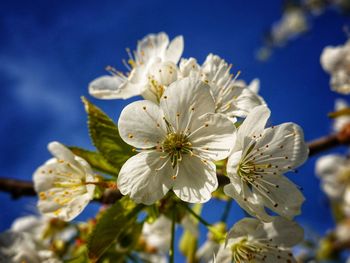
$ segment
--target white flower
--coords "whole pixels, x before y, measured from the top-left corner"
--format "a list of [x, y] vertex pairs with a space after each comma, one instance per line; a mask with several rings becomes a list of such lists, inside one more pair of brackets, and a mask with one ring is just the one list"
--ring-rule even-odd
[[349, 219], [345, 219], [340, 222], [337, 223], [336, 228], [334, 232], [335, 236], [337, 241], [342, 243], [343, 244], [348, 244], [350, 241], [350, 221]]
[[170, 247], [171, 235], [171, 227], [172, 223], [170, 219], [163, 215], [161, 215], [156, 221], [151, 224], [147, 223], [146, 222], [143, 226], [142, 232], [142, 236], [145, 240], [147, 244], [148, 245], [154, 248], [159, 252], [161, 252], [165, 254], [169, 251]]
[[138, 253], [139, 255], [144, 261], [152, 263], [158, 263], [162, 262], [167, 263], [168, 252], [170, 248], [171, 236], [171, 227], [172, 223], [170, 219], [163, 215], [161, 215], [158, 219], [151, 224], [149, 223], [144, 223], [142, 231], [142, 237], [145, 242], [146, 246], [145, 252]]
[[164, 91], [165, 87], [177, 79], [177, 64], [183, 52], [183, 36], [178, 36], [169, 43], [168, 35], [162, 32], [161, 33], [148, 35], [138, 42], [137, 49], [132, 55], [128, 49], [129, 59], [128, 63], [131, 67], [124, 63], [131, 72], [126, 75], [111, 68], [112, 76], [103, 76], [96, 79], [89, 84], [89, 93], [93, 96], [102, 99], [116, 99], [120, 98], [125, 99], [129, 98], [133, 96], [141, 95], [146, 99], [157, 102]]
[[343, 45], [337, 46], [329, 46], [325, 47], [322, 53], [320, 60], [322, 66], [325, 71], [331, 74], [330, 84], [332, 90], [342, 94], [350, 94], [350, 40]]
[[72, 225], [68, 225], [59, 219], [55, 218], [51, 218], [44, 216], [38, 216], [30, 215], [28, 216], [20, 217], [15, 219], [11, 226], [11, 231], [15, 232], [26, 233], [30, 235], [34, 239], [42, 244], [49, 245], [53, 238], [57, 240], [68, 242], [77, 234], [77, 229]]
[[186, 59], [182, 59], [180, 63], [180, 73], [182, 76], [199, 75], [202, 80], [210, 85], [212, 95], [215, 101], [215, 112], [224, 114], [230, 117], [246, 117], [249, 112], [256, 106], [266, 104], [262, 98], [257, 94], [259, 89], [259, 81], [255, 80], [248, 86], [242, 81], [237, 81], [232, 75], [230, 71], [232, 67], [228, 63], [217, 55], [209, 54], [202, 66], [199, 66], [194, 58]]
[[32, 215], [28, 216], [27, 216], [16, 218], [16, 219], [13, 223], [12, 222], [11, 231], [18, 232], [24, 232], [30, 234], [35, 240], [39, 240], [43, 238], [43, 233], [47, 227], [49, 223], [49, 219], [45, 217], [40, 217]]
[[268, 221], [273, 218], [265, 212], [265, 206], [278, 214], [290, 219], [300, 213], [300, 208], [304, 200], [303, 196], [297, 187], [288, 179], [282, 174], [294, 169], [299, 166], [307, 159], [308, 153], [308, 148], [304, 141], [303, 133], [300, 127], [293, 123], [286, 123], [264, 129], [270, 114], [270, 110], [265, 106], [258, 106], [251, 111], [238, 130], [236, 144], [228, 160], [227, 171], [231, 183], [224, 187], [225, 193], [235, 199], [244, 210], [264, 221]]
[[271, 32], [271, 40], [275, 46], [283, 46], [289, 40], [305, 32], [309, 29], [307, 18], [304, 12], [301, 8], [291, 8], [286, 11], [283, 15], [281, 19], [273, 25]]
[[214, 161], [221, 160], [227, 157], [235, 140], [235, 127], [226, 117], [220, 114], [214, 114], [215, 106], [207, 84], [195, 78], [185, 78], [175, 82], [168, 87], [161, 98], [159, 106], [151, 101], [138, 101], [130, 104], [122, 111], [118, 124], [121, 138], [129, 144], [139, 149], [140, 153], [130, 158], [122, 167], [118, 179], [118, 187], [122, 194], [129, 195], [135, 202], [147, 204], [151, 204], [162, 198], [171, 188], [182, 201], [194, 203], [200, 203], [208, 201], [212, 193], [218, 186]]
[[316, 173], [321, 179], [321, 184], [322, 188], [329, 198], [335, 201], [340, 202], [344, 201], [345, 205], [350, 205], [350, 160], [342, 155], [336, 154], [330, 154], [319, 158], [316, 163]]
[[302, 228], [294, 222], [290, 221], [277, 216], [271, 223], [263, 223], [256, 219], [252, 218], [244, 218], [234, 225], [227, 235], [225, 244], [222, 245], [216, 257], [216, 262], [221, 263], [228, 263], [232, 262], [239, 263], [257, 262], [274, 263], [278, 262], [289, 263], [296, 262], [290, 250], [290, 248], [302, 241], [304, 233]]
[[57, 217], [65, 221], [70, 221], [80, 214], [85, 207], [93, 197], [95, 188], [96, 178], [89, 164], [83, 159], [73, 154], [71, 151], [61, 144], [57, 142], [51, 142], [48, 146], [49, 150], [54, 157], [36, 170], [33, 176], [35, 190], [39, 194], [38, 208], [40, 212], [49, 217]]
[[24, 263], [22, 262], [31, 263], [58, 263], [62, 262], [55, 257], [54, 253], [43, 246], [35, 240], [27, 233], [23, 232], [24, 233], [9, 231], [0, 234], [0, 262], [15, 263]]
[[[333, 130], [337, 132], [341, 131], [343, 127], [347, 124], [350, 124], [350, 115], [342, 115], [344, 116], [340, 116], [334, 119], [333, 124]], [[337, 99], [335, 102], [335, 111], [339, 111], [344, 109], [349, 108], [349, 106], [347, 102], [345, 100], [341, 99]]]

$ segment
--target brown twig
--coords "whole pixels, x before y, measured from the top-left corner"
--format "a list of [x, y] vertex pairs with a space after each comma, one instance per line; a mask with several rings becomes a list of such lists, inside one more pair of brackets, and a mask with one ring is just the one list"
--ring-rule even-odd
[[[350, 144], [350, 124], [348, 124], [338, 133], [316, 139], [308, 144], [310, 152], [309, 151], [309, 156], [312, 156], [322, 152], [340, 145], [346, 145]], [[0, 178], [0, 191], [6, 192], [11, 194], [12, 198], [16, 199], [25, 196], [36, 196], [33, 186], [33, 182], [6, 178]], [[109, 204], [113, 203], [121, 198], [122, 194], [117, 190], [113, 189], [109, 189], [104, 192], [101, 198], [94, 200], [105, 204]], [[228, 177], [219, 174], [218, 177], [219, 185], [224, 185], [230, 182], [229, 181]]]
[[309, 151], [309, 156], [312, 156], [340, 145], [349, 145], [350, 143], [350, 124], [346, 124], [341, 130], [340, 132], [327, 136], [319, 138], [313, 141], [308, 144], [310, 152]]

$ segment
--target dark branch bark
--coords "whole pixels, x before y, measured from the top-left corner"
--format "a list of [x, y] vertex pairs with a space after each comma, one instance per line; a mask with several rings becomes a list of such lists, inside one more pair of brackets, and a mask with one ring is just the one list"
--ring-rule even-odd
[[338, 139], [338, 137], [336, 134], [320, 138], [310, 142], [309, 144], [309, 148], [310, 152], [309, 151], [309, 156], [312, 156], [322, 152], [330, 149], [337, 146], [341, 145], [341, 143]]
[[327, 136], [319, 138], [313, 141], [308, 144], [310, 152], [309, 151], [309, 156], [312, 156], [340, 145], [349, 145], [350, 143], [350, 124], [346, 124], [342, 129], [340, 132]]
[[[340, 145], [346, 145], [350, 144], [350, 124], [344, 127], [339, 133], [319, 138], [313, 141], [308, 144], [310, 151], [309, 156], [315, 155], [324, 151]], [[7, 178], [0, 178], [0, 191], [6, 192], [10, 194], [12, 198], [17, 199], [23, 196], [36, 196], [36, 192], [34, 190], [32, 182]], [[106, 204], [111, 204], [118, 200], [123, 196], [118, 190], [107, 189], [104, 193], [100, 199], [94, 200]], [[230, 182], [228, 177], [222, 175], [218, 175], [219, 185], [224, 185]]]
[[18, 199], [19, 197], [26, 196], [36, 196], [36, 192], [34, 190], [32, 182], [13, 179], [7, 178], [0, 178], [0, 191], [7, 192], [11, 195], [13, 199]]

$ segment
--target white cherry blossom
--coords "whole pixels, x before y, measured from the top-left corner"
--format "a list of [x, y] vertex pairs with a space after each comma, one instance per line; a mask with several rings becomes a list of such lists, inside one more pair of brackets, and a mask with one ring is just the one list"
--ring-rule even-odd
[[[350, 124], [350, 115], [345, 115], [337, 117], [333, 121], [333, 129], [336, 133], [337, 132], [341, 131], [343, 127], [347, 124]], [[339, 111], [350, 107], [346, 101], [342, 99], [336, 99], [335, 104], [335, 111]]]
[[259, 82], [256, 78], [248, 87], [244, 81], [235, 81], [239, 74], [234, 78], [230, 71], [232, 65], [230, 65], [224, 60], [217, 55], [209, 54], [204, 62], [200, 67], [197, 63], [196, 59], [192, 58], [188, 59], [182, 59], [179, 67], [181, 76], [199, 75], [202, 80], [210, 85], [212, 95], [215, 101], [215, 111], [226, 115], [229, 117], [246, 117], [247, 115], [254, 107], [265, 104], [264, 100], [257, 94], [259, 89]]
[[228, 233], [224, 245], [223, 243], [216, 257], [216, 263], [258, 263], [262, 262], [271, 263], [280, 263], [278, 262], [289, 263], [296, 262], [291, 252], [291, 248], [303, 240], [304, 233], [302, 228], [294, 222], [286, 220], [281, 217], [275, 217], [273, 221], [269, 223], [265, 223], [253, 218], [245, 218], [236, 223]]
[[0, 262], [13, 263], [60, 263], [61, 261], [57, 259], [53, 252], [49, 250], [45, 246], [41, 244], [36, 240], [33, 239], [29, 233], [23, 232], [6, 231], [0, 234]]
[[70, 221], [79, 215], [93, 197], [97, 179], [89, 164], [83, 159], [73, 154], [71, 151], [61, 144], [57, 142], [51, 142], [48, 146], [49, 150], [54, 157], [38, 168], [33, 175], [34, 187], [39, 196], [38, 208], [41, 213], [49, 217], [56, 217], [66, 221]]
[[350, 41], [347, 41], [344, 45], [334, 46], [329, 46], [325, 47], [322, 53], [320, 60], [323, 69], [331, 75], [330, 84], [332, 90], [342, 94], [350, 94]]
[[162, 254], [167, 254], [170, 248], [171, 234], [171, 227], [172, 223], [170, 219], [163, 215], [161, 215], [157, 220], [152, 223], [145, 223], [142, 230], [142, 236], [147, 244], [148, 245], [154, 248], [159, 252], [164, 253]]
[[294, 123], [286, 123], [268, 128], [264, 128], [270, 115], [270, 110], [265, 106], [258, 106], [251, 111], [238, 130], [236, 144], [229, 157], [227, 167], [227, 172], [230, 179], [230, 183], [224, 187], [225, 193], [236, 200], [240, 206], [250, 214], [264, 221], [269, 221], [273, 218], [265, 211], [265, 207], [270, 209], [280, 215], [290, 219], [299, 214], [304, 198], [298, 188], [286, 177], [282, 175], [286, 172], [292, 171], [306, 160], [308, 155], [308, 148], [304, 141], [302, 129]]
[[122, 194], [129, 195], [135, 202], [147, 204], [151, 204], [162, 198], [171, 189], [183, 201], [194, 203], [200, 203], [208, 201], [212, 193], [218, 186], [214, 161], [225, 159], [229, 153], [235, 140], [235, 127], [226, 117], [220, 114], [215, 114], [215, 105], [207, 84], [195, 78], [190, 77], [178, 80], [168, 87], [161, 98], [159, 105], [147, 100], [134, 102], [128, 105], [121, 113], [118, 124], [121, 138], [126, 142], [136, 148], [140, 153], [130, 158], [122, 167], [118, 177], [118, 187]]
[[169, 43], [169, 37], [163, 32], [156, 34], [149, 34], [139, 41], [136, 50], [132, 54], [128, 49], [129, 58], [128, 62], [123, 61], [125, 65], [130, 71], [130, 73], [124, 74], [110, 67], [112, 76], [108, 75], [100, 77], [91, 82], [89, 86], [89, 93], [93, 96], [102, 99], [126, 99], [134, 96], [141, 95], [146, 99], [157, 102], [163, 93], [165, 88], [171, 83], [177, 79], [177, 64], [182, 54], [184, 45], [182, 36], [178, 36]]
[[282, 46], [286, 44], [289, 40], [296, 37], [305, 32], [309, 29], [309, 23], [307, 19], [306, 13], [300, 8], [291, 8], [286, 11], [281, 18], [281, 19], [274, 24], [271, 31], [271, 42], [276, 46]]
[[343, 209], [346, 214], [350, 214], [350, 159], [346, 158], [346, 157], [339, 154], [328, 154], [330, 155], [323, 156], [318, 159], [316, 163], [316, 174], [321, 178], [321, 184], [322, 188], [327, 195], [331, 200], [339, 203]]
[[60, 241], [69, 242], [77, 233], [77, 229], [73, 225], [69, 225], [57, 218], [50, 218], [45, 216], [29, 215], [28, 216], [18, 217], [12, 224], [10, 230], [14, 232], [25, 233], [29, 234], [33, 240], [37, 241], [46, 246], [49, 246], [53, 238]]

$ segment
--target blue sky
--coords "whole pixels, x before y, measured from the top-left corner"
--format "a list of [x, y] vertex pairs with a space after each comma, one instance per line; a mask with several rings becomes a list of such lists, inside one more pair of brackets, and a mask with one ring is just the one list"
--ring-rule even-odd
[[[329, 133], [331, 124], [326, 114], [333, 109], [334, 100], [340, 96], [330, 91], [328, 83], [329, 77], [320, 67], [319, 58], [323, 46], [341, 44], [347, 40], [342, 27], [350, 24], [350, 20], [332, 9], [312, 21], [312, 31], [293, 41], [285, 48], [276, 50], [269, 61], [263, 63], [255, 60], [255, 53], [261, 44], [263, 35], [272, 23], [280, 18], [283, 1], [171, 1], [152, 0], [148, 1], [73, 1], [0, 1], [0, 20], [0, 106], [2, 119], [0, 123], [0, 176], [29, 179], [35, 169], [49, 157], [46, 146], [49, 141], [57, 140], [69, 145], [76, 145], [92, 149], [87, 132], [85, 112], [80, 102], [80, 95], [88, 96], [87, 85], [92, 79], [103, 74], [106, 64], [123, 70], [121, 60], [126, 57], [125, 47], [134, 48], [137, 40], [149, 33], [164, 31], [172, 37], [181, 34], [185, 37], [184, 57], [196, 57], [201, 63], [209, 52], [218, 54], [234, 65], [234, 71], [242, 70], [241, 78], [248, 82], [257, 77], [261, 82], [261, 92], [272, 111], [272, 123], [277, 124], [289, 121], [295, 122], [303, 127], [306, 139], [310, 140]], [[300, 169], [299, 174], [291, 174], [290, 178], [302, 187], [307, 200], [303, 207], [303, 213], [298, 219], [302, 224], [311, 225], [317, 231], [323, 233], [333, 224], [325, 196], [319, 189], [319, 182], [314, 174], [314, 157]], [[7, 194], [0, 193], [1, 208], [4, 212], [0, 214], [0, 231], [8, 228], [15, 217], [35, 211], [35, 198], [27, 198], [12, 202]], [[115, 120], [124, 106], [131, 101], [100, 101], [90, 98]], [[216, 206], [223, 207], [215, 201], [211, 201], [204, 211], [209, 221], [217, 219]], [[231, 223], [244, 215], [235, 205], [230, 217]], [[97, 210], [93, 207], [84, 214], [90, 214]]]

